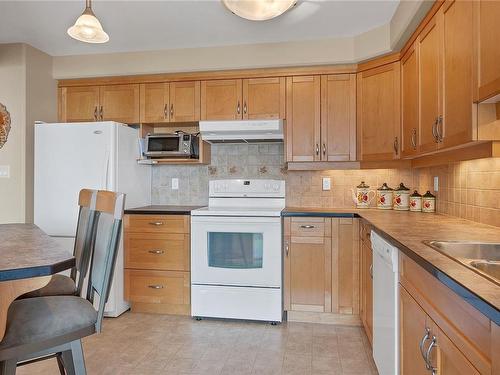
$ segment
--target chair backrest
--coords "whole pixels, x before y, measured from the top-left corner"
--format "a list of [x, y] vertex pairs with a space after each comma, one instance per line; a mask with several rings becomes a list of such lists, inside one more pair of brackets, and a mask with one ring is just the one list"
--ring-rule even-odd
[[82, 189], [79, 194], [79, 202], [78, 200], [79, 210], [77, 228], [75, 237], [74, 254], [76, 261], [75, 266], [71, 271], [71, 277], [75, 282], [77, 289], [77, 294], [80, 295], [89, 266], [91, 256], [94, 228], [96, 216], [96, 212], [97, 190], [86, 189]]
[[125, 194], [106, 191], [98, 191], [97, 195], [96, 208], [97, 215], [96, 220], [92, 257], [90, 268], [89, 281], [87, 292], [87, 298], [97, 309], [98, 313], [98, 317], [96, 325], [96, 331], [100, 333], [105, 304], [108, 298], [113, 276], [120, 239], [125, 199]]

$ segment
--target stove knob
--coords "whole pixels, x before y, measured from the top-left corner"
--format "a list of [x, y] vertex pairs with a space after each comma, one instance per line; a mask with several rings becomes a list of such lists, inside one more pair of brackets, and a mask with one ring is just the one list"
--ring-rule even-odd
[[275, 192], [279, 191], [280, 186], [278, 185], [280, 184], [277, 183], [273, 184], [273, 189]]

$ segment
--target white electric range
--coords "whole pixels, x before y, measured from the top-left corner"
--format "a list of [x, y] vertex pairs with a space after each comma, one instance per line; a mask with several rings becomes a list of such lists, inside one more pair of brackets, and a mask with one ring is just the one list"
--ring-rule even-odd
[[191, 314], [195, 317], [228, 318], [282, 322], [282, 231], [281, 212], [285, 206], [285, 182], [280, 180], [250, 179], [210, 180], [209, 187], [209, 206], [191, 211]]

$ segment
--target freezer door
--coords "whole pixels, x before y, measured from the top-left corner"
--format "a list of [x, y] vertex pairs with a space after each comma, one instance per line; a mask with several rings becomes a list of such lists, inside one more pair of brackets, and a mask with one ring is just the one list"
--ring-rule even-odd
[[51, 236], [74, 236], [76, 228], [78, 209], [78, 195], [81, 188], [105, 189], [110, 171], [110, 161], [116, 124], [108, 123], [49, 124], [35, 124], [34, 196], [34, 223]]

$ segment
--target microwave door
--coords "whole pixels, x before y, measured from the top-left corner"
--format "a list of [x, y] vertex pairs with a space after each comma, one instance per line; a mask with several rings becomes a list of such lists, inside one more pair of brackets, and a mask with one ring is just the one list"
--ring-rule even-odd
[[166, 156], [170, 155], [174, 156], [181, 155], [183, 154], [179, 151], [180, 149], [181, 137], [172, 137], [159, 136], [155, 137], [148, 137], [147, 154], [150, 156]]

